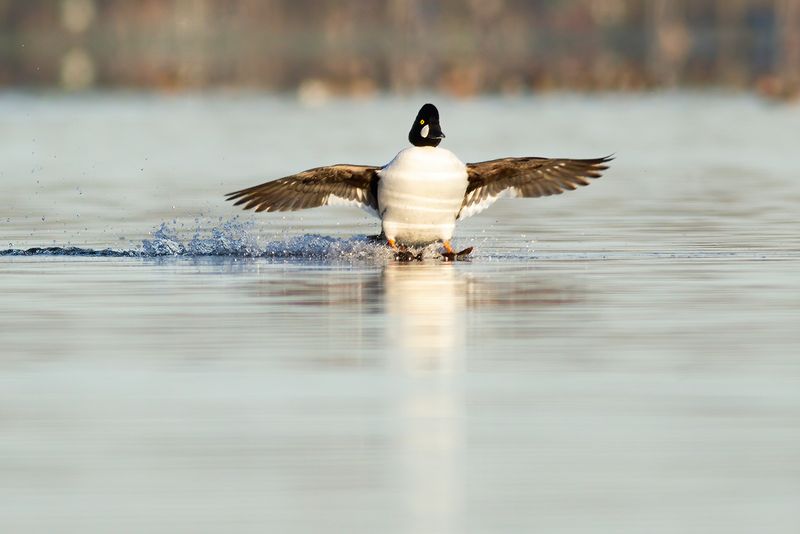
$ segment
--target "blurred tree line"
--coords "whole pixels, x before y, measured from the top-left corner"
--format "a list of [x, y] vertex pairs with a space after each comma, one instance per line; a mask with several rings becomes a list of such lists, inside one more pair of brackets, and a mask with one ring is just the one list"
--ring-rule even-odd
[[384, 90], [398, 92], [431, 89], [464, 96], [484, 92], [511, 92], [556, 89], [593, 90], [631, 90], [675, 86], [757, 87], [779, 94], [792, 91], [800, 81], [800, 0], [208, 0], [0, 0], [0, 87], [137, 88], [176, 90], [215, 87], [297, 90], [308, 96], [331, 94], [365, 95]]

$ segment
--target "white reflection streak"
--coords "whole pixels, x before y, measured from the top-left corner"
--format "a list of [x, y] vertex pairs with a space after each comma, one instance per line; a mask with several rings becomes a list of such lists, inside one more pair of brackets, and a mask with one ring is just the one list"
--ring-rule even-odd
[[388, 337], [392, 347], [399, 349], [403, 354], [402, 364], [411, 372], [430, 370], [445, 372], [455, 372], [462, 363], [457, 359], [464, 341], [463, 312], [466, 301], [466, 282], [459, 277], [451, 264], [420, 265], [412, 264], [389, 264], [385, 270], [384, 279], [386, 310], [389, 326]]
[[461, 390], [462, 348], [465, 336], [463, 314], [466, 302], [467, 285], [451, 265], [406, 265], [392, 264], [385, 271], [385, 304], [389, 327], [388, 340], [397, 351], [397, 363], [404, 378], [404, 387], [399, 397], [400, 433], [399, 447], [403, 498], [408, 509], [406, 532], [454, 533], [460, 531], [459, 519], [462, 514], [461, 465], [463, 447]]

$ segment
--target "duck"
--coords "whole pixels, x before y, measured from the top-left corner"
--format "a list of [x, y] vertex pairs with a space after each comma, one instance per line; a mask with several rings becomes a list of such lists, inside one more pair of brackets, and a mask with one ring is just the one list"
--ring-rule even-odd
[[485, 210], [501, 198], [528, 198], [555, 195], [587, 185], [608, 169], [613, 156], [585, 159], [530, 157], [507, 157], [474, 163], [464, 163], [452, 152], [439, 146], [444, 138], [437, 106], [427, 102], [419, 110], [408, 134], [409, 147], [403, 149], [389, 162], [383, 166], [347, 164], [338, 164], [314, 168], [227, 194], [225, 199], [254, 212], [278, 212], [293, 211], [329, 205], [350, 205], [359, 207], [381, 220], [382, 237], [398, 259], [421, 259], [421, 254], [412, 254], [410, 247], [425, 247], [434, 243], [441, 243], [443, 260], [461, 259], [472, 252], [472, 246], [456, 253], [451, 243], [457, 222]]

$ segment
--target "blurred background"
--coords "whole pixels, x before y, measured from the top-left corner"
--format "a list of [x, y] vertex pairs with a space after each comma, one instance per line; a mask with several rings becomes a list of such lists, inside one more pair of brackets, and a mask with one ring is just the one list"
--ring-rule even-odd
[[756, 90], [767, 96], [790, 100], [800, 97], [800, 0], [345, 0], [341, 1], [283, 0], [0, 0], [0, 87], [84, 89], [129, 88], [169, 91], [226, 88], [297, 92], [309, 100], [330, 95], [364, 96], [384, 91], [405, 92], [431, 90], [455, 96], [552, 90], [637, 90], [668, 87], [727, 87]]
[[[800, 173], [798, 133], [800, 88], [800, 0], [0, 0], [0, 534], [239, 532], [385, 534], [642, 534], [796, 534], [800, 532]], [[507, 199], [458, 224], [454, 245], [477, 247], [469, 262], [399, 264], [364, 236], [380, 232], [378, 221], [351, 207], [254, 214], [225, 203], [224, 194], [305, 169], [340, 162], [383, 164], [405, 146], [410, 120], [427, 99], [440, 107], [449, 149], [466, 162], [509, 156], [593, 157], [617, 154], [609, 172], [586, 189], [544, 199]]]

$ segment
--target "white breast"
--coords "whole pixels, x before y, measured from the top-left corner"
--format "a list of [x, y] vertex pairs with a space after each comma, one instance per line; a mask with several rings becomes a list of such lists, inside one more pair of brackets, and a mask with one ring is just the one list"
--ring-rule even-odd
[[456, 216], [462, 204], [467, 186], [466, 166], [449, 150], [431, 147], [411, 147], [400, 152], [392, 161], [379, 171], [380, 179], [378, 185], [378, 204], [386, 237], [403, 243], [421, 245], [439, 240], [446, 241], [452, 237]]

